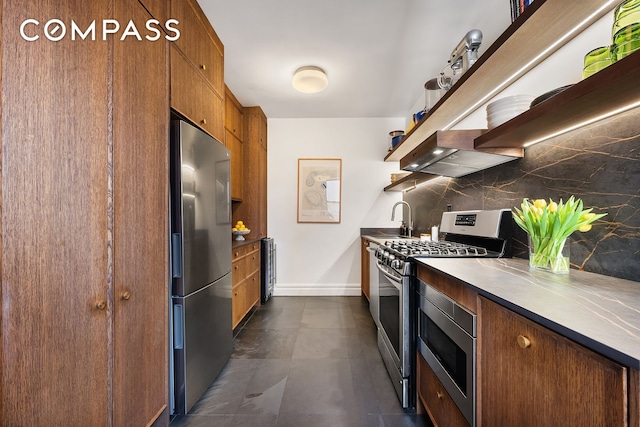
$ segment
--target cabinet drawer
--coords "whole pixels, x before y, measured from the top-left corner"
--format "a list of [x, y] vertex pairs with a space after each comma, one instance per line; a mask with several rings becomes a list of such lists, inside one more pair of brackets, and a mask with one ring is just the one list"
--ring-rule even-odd
[[245, 285], [242, 282], [241, 284], [233, 287], [232, 294], [232, 327], [235, 328], [245, 315], [247, 311], [245, 310], [247, 298], [246, 296], [247, 290]]
[[232, 260], [234, 261], [245, 256], [246, 255], [251, 252], [258, 251], [260, 248], [260, 242], [254, 242], [252, 243], [235, 247], [232, 251]]
[[232, 263], [232, 280], [234, 285], [245, 279], [248, 276], [254, 273], [255, 271], [260, 269], [260, 257], [259, 250], [248, 254], [245, 256]]
[[172, 17], [180, 22], [181, 35], [179, 39], [174, 42], [215, 90], [220, 97], [224, 96], [223, 46], [209, 22], [195, 2], [191, 0], [172, 0], [171, 5]]
[[435, 374], [423, 357], [418, 352], [417, 359], [418, 364], [417, 369], [418, 376], [417, 381], [418, 393], [418, 397], [422, 402], [426, 409], [435, 426], [448, 427], [468, 427], [469, 425], [466, 420], [444, 388]]
[[223, 99], [211, 89], [205, 81], [185, 58], [179, 50], [172, 46], [171, 52], [171, 107], [172, 107], [220, 141], [224, 141], [223, 104]]
[[260, 273], [259, 269], [253, 272], [246, 280], [246, 293], [247, 303], [249, 307], [247, 310], [254, 306], [259, 302], [260, 296]]
[[259, 303], [260, 295], [260, 272], [259, 269], [238, 284], [233, 286], [232, 295], [232, 327], [235, 328], [238, 324], [251, 309], [254, 306]]

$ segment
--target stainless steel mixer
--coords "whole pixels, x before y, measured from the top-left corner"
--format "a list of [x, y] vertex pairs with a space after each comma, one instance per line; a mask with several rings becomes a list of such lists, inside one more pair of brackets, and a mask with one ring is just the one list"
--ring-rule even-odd
[[[453, 50], [448, 61], [448, 65], [443, 68], [438, 79], [439, 86], [443, 89], [448, 90], [457, 80], [463, 74], [475, 63], [478, 57], [478, 50], [482, 41], [482, 31], [475, 29], [469, 31]], [[445, 71], [448, 68], [452, 69], [453, 77], [446, 75]]]

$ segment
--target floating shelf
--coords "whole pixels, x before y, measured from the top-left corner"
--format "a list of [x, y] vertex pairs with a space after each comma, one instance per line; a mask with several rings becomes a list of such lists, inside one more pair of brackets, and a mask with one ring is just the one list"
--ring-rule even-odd
[[408, 134], [405, 139], [386, 155], [385, 161], [398, 161], [418, 146], [427, 138], [438, 130], [448, 130], [561, 47], [587, 27], [614, 8], [620, 2], [616, 0], [584, 0], [570, 5], [564, 0], [536, 0], [481, 56], [478, 60]]
[[439, 175], [435, 175], [426, 173], [419, 172], [415, 172], [405, 177], [400, 179], [384, 188], [384, 191], [402, 191], [409, 190], [427, 181], [440, 177]]
[[474, 144], [476, 148], [523, 148], [532, 144], [631, 108], [640, 107], [640, 50], [613, 64], [601, 71], [535, 106], [505, 123], [476, 138]]

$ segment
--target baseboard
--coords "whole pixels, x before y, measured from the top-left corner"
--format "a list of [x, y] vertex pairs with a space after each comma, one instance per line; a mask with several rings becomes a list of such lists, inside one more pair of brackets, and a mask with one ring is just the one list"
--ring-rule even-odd
[[361, 296], [361, 287], [360, 283], [340, 284], [325, 284], [305, 283], [301, 284], [297, 283], [278, 284], [276, 283], [274, 287], [273, 295], [276, 296]]

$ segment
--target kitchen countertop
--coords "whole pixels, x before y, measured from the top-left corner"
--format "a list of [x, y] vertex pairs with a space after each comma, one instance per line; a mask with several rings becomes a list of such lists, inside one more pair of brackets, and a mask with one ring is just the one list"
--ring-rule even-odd
[[240, 241], [236, 241], [234, 237], [234, 240], [232, 240], [232, 249], [238, 247], [242, 246], [256, 242], [258, 242], [262, 239], [247, 239]]
[[569, 275], [558, 275], [542, 271], [529, 270], [528, 260], [519, 259], [453, 258], [416, 258], [419, 266], [424, 265], [463, 282], [482, 295], [530, 319], [623, 365], [640, 370], [640, 283], [572, 269]]

